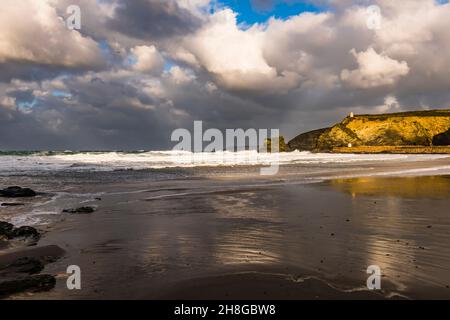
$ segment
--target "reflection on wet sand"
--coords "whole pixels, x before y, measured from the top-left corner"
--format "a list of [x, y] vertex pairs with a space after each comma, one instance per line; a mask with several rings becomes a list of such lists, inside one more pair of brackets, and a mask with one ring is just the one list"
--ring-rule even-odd
[[[284, 297], [285, 287], [293, 294], [302, 291], [302, 297], [310, 298], [308, 283], [292, 280], [312, 277], [323, 280], [334, 288], [358, 290], [365, 287], [368, 265], [380, 265], [383, 274], [382, 287], [386, 293], [399, 292], [407, 297], [450, 298], [450, 251], [447, 246], [450, 242], [449, 187], [450, 179], [446, 177], [421, 177], [417, 178], [371, 178], [335, 180], [307, 185], [288, 181], [251, 189], [247, 187], [253, 181], [225, 182], [215, 179], [207, 181], [179, 180], [161, 183], [148, 189], [159, 189], [150, 202], [148, 192], [136, 193], [123, 193], [124, 185], [110, 185], [112, 192], [103, 195], [101, 205], [93, 216], [85, 217], [70, 217], [70, 230], [56, 230], [48, 234], [44, 240], [50, 243], [60, 243], [71, 252], [70, 260], [58, 262], [50, 266], [56, 272], [63, 270], [68, 262], [82, 266], [86, 283], [82, 292], [69, 292], [61, 287], [40, 297], [65, 297], [69, 294], [85, 297], [99, 297], [94, 290], [103, 289], [102, 298], [142, 298], [157, 297], [159, 290], [168, 287], [176, 289], [181, 282], [190, 280], [196, 283], [200, 277], [206, 291], [216, 283], [234, 288], [236, 292], [253, 287], [263, 292], [268, 290], [257, 285], [268, 284], [274, 297]], [[319, 285], [317, 291], [329, 290]], [[118, 292], [116, 286], [128, 288]], [[192, 298], [187, 290], [185, 298]]]
[[[383, 276], [383, 286], [388, 292], [395, 292], [414, 297], [430, 296], [429, 289], [437, 297], [450, 295], [446, 286], [450, 281], [450, 253], [444, 245], [450, 241], [450, 217], [448, 213], [448, 177], [422, 177], [417, 178], [386, 178], [335, 180], [314, 185], [280, 185], [258, 190], [237, 190], [227, 193], [215, 193], [181, 196], [174, 202], [164, 198], [145, 203], [147, 209], [162, 214], [148, 221], [141, 229], [148, 245], [140, 257], [148, 267], [163, 264], [162, 270], [206, 275], [213, 269], [212, 275], [239, 271], [258, 272], [262, 270], [284, 270], [287, 276], [305, 275], [312, 274], [343, 288], [363, 288], [367, 277], [366, 268], [371, 265], [380, 265]], [[162, 213], [164, 209], [170, 208], [170, 212]]]
[[273, 243], [280, 243], [282, 237], [280, 229], [277, 226], [277, 215], [269, 208], [264, 207], [262, 203], [258, 204], [259, 194], [255, 191], [241, 190], [243, 191], [219, 195], [217, 197], [211, 198], [208, 202], [212, 209], [219, 225], [227, 226], [215, 240], [215, 244], [213, 249], [215, 258], [219, 264], [227, 265], [272, 264], [280, 261], [279, 251], [278, 248], [273, 248]]
[[450, 241], [450, 221], [448, 197], [450, 193], [450, 178], [446, 176], [432, 176], [431, 177], [375, 178], [338, 179], [328, 182], [333, 189], [349, 194], [352, 198], [352, 214], [357, 232], [365, 234], [364, 240], [366, 257], [366, 264], [376, 264], [380, 266], [386, 276], [401, 290], [405, 291], [420, 292], [419, 297], [432, 287], [447, 288], [450, 281], [450, 252], [447, 245]]
[[384, 178], [371, 178], [337, 179], [331, 181], [330, 185], [337, 190], [347, 192], [354, 196], [362, 195], [367, 196], [377, 196], [402, 197], [406, 198], [429, 197], [443, 198], [450, 195], [450, 176], [425, 176], [423, 177], [404, 177], [400, 178], [396, 177]]
[[272, 264], [280, 262], [280, 256], [278, 252], [273, 251], [270, 242], [276, 242], [280, 241], [273, 236], [275, 235], [265, 231], [264, 228], [241, 228], [243, 229], [232, 230], [228, 233], [224, 234], [218, 241], [215, 247], [215, 254], [218, 264], [231, 265], [241, 264], [245, 265], [254, 264]]

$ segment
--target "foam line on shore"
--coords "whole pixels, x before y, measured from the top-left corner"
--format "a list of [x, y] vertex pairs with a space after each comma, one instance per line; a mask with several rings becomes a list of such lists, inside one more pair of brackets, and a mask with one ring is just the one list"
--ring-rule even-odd
[[411, 155], [379, 154], [333, 154], [302, 152], [278, 153], [274, 154], [266, 153], [259, 153], [255, 151], [200, 153], [173, 151], [163, 152], [127, 153], [110, 152], [106, 153], [93, 152], [89, 153], [60, 154], [52, 155], [2, 155], [0, 163], [0, 175], [29, 174], [44, 172], [80, 172], [130, 170], [207, 167], [248, 166], [263, 166], [277, 163], [281, 165], [298, 164], [327, 164], [392, 161], [418, 161], [435, 160], [450, 157], [446, 155]]

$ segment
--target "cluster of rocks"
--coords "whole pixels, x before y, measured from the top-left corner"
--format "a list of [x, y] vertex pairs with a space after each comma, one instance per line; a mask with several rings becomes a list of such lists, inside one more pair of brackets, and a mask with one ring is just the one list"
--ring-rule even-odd
[[[51, 257], [46, 254], [40, 255], [35, 253], [40, 250], [45, 252], [47, 248], [41, 248], [37, 247], [36, 249], [20, 251], [14, 250], [0, 255], [0, 298], [6, 297], [14, 293], [27, 292], [38, 292], [50, 290], [55, 286], [56, 280], [54, 276], [46, 274], [38, 274], [44, 269], [45, 263], [53, 261]], [[8, 222], [0, 221], [0, 240], [5, 241], [16, 239], [21, 239], [28, 240], [28, 245], [35, 245], [38, 241], [40, 237], [40, 233], [35, 228], [28, 226], [16, 227]]]
[[[19, 198], [34, 197], [38, 194], [35, 191], [29, 188], [24, 188], [17, 186], [12, 186], [4, 189], [0, 189], [0, 197], [9, 198]], [[89, 214], [94, 212], [95, 208], [87, 206], [83, 206], [83, 207], [64, 209], [62, 213], [77, 214]], [[0, 203], [0, 206], [7, 207], [18, 206], [25, 205], [22, 203], [10, 202]], [[101, 198], [96, 198], [96, 200], [101, 200]]]
[[[65, 252], [60, 248], [56, 246], [41, 247], [37, 246], [35, 247], [26, 249], [10, 250], [0, 253], [0, 299], [7, 297], [13, 294], [25, 292], [38, 292], [47, 291], [53, 288], [56, 283], [56, 278], [52, 275], [39, 273], [44, 269], [46, 263], [53, 262]], [[39, 232], [36, 228], [29, 226], [25, 226], [17, 227], [10, 223], [5, 221], [0, 221], [0, 250], [9, 248], [18, 243], [23, 247], [36, 246], [41, 236]], [[34, 197], [38, 194], [32, 189], [14, 186], [3, 189], [0, 189], [0, 197], [7, 198], [21, 198]], [[64, 213], [73, 214], [89, 214], [94, 212], [95, 208], [87, 206], [62, 210]], [[13, 202], [3, 202], [0, 206], [5, 207], [25, 205], [23, 203]]]
[[[35, 254], [38, 252], [48, 251], [48, 248], [42, 248], [37, 247], [29, 250], [20, 248], [6, 251], [0, 254], [0, 298], [4, 298], [12, 294], [24, 292], [37, 292], [50, 290], [55, 286], [56, 280], [53, 275], [45, 274], [38, 274], [43, 270], [46, 263], [50, 262], [50, 256]], [[9, 248], [11, 243], [20, 244], [26, 247], [31, 246], [35, 246], [38, 242], [41, 236], [39, 232], [36, 228], [29, 226], [23, 226], [17, 227], [8, 222], [0, 221], [0, 249], [5, 249]], [[16, 186], [12, 186], [4, 189], [0, 189], [0, 197], [7, 198], [23, 198], [34, 197], [38, 194], [33, 190], [29, 188], [24, 188]], [[23, 203], [13, 202], [0, 203], [1, 207], [17, 206], [24, 205]]]
[[31, 274], [27, 276], [16, 277], [5, 281], [0, 281], [0, 298], [8, 296], [12, 294], [24, 292], [39, 292], [48, 291], [54, 288], [56, 284], [56, 280], [54, 276], [46, 274], [42, 274], [34, 275]]
[[14, 227], [11, 223], [0, 221], [0, 240], [4, 242], [9, 240], [18, 239], [23, 240], [30, 245], [36, 244], [40, 238], [40, 234], [37, 229], [29, 226]]

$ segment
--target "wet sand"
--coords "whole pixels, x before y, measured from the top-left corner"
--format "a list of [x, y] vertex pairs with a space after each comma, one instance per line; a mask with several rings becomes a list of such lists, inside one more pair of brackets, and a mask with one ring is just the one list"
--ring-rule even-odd
[[[305, 179], [311, 172], [299, 175], [299, 168], [286, 168], [276, 177], [266, 180], [251, 173], [217, 174], [205, 176], [176, 173], [172, 179], [151, 179], [143, 173], [129, 172], [58, 177], [58, 184], [63, 184], [68, 194], [82, 194], [91, 196], [56, 199], [47, 206], [70, 207], [76, 202], [97, 207], [96, 213], [88, 215], [55, 215], [51, 225], [40, 227], [45, 232], [38, 245], [58, 245], [67, 252], [63, 258], [46, 266], [44, 272], [58, 275], [56, 288], [48, 292], [30, 295], [15, 295], [13, 299], [245, 299], [357, 299], [410, 298], [415, 299], [450, 298], [450, 212], [450, 176], [392, 177], [383, 175], [389, 164], [380, 167], [370, 166], [359, 170], [383, 173], [375, 177], [329, 179], [321, 182]], [[66, 267], [73, 264], [82, 267], [82, 291], [69, 291], [66, 287]], [[379, 265], [382, 271], [382, 291], [370, 292], [366, 289], [367, 268], [371, 265]], [[51, 194], [53, 177], [33, 177], [33, 183]], [[400, 168], [393, 166], [388, 169], [394, 172]]]

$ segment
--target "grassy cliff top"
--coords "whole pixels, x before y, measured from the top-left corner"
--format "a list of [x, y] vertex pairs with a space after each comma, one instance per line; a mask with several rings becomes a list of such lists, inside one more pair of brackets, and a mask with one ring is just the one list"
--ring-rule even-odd
[[411, 111], [394, 113], [376, 114], [362, 114], [354, 115], [355, 119], [357, 117], [364, 117], [372, 119], [379, 119], [389, 117], [387, 118], [398, 117], [450, 117], [450, 110], [444, 109], [440, 110], [431, 110]]

